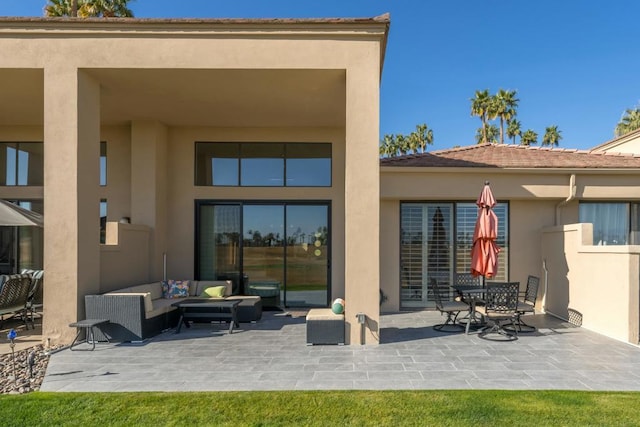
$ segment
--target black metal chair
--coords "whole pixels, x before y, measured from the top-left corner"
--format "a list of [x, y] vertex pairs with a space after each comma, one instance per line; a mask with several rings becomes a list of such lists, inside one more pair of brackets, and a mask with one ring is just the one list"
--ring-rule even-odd
[[522, 319], [522, 316], [528, 314], [535, 314], [535, 306], [537, 298], [540, 280], [537, 276], [528, 275], [527, 284], [524, 295], [521, 295], [522, 299], [518, 301], [518, 304], [516, 312], [516, 322], [515, 326], [519, 332], [536, 332], [536, 327], [525, 323]]
[[455, 273], [454, 284], [456, 285], [471, 286], [482, 287], [483, 285], [481, 276], [475, 276], [470, 273]]
[[[487, 286], [485, 294], [485, 305], [477, 308], [477, 311], [482, 314], [487, 321], [488, 326], [481, 331], [479, 337], [484, 338], [489, 334], [496, 333], [505, 337], [509, 341], [517, 339], [517, 330], [515, 324], [517, 313], [519, 282], [487, 282]], [[512, 327], [511, 331], [504, 328], [505, 322], [509, 322]]]
[[431, 279], [430, 283], [436, 305], [436, 309], [442, 314], [446, 314], [447, 316], [445, 323], [434, 325], [433, 328], [438, 331], [445, 332], [459, 332], [464, 330], [465, 326], [456, 322], [458, 316], [461, 311], [469, 311], [469, 305], [460, 301], [443, 301], [443, 295], [445, 292], [448, 299], [448, 291], [444, 288], [439, 287], [437, 280]]

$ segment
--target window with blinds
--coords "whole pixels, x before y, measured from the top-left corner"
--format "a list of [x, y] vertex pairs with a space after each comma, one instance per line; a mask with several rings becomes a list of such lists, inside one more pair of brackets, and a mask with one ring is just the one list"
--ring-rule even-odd
[[[460, 273], [469, 273], [471, 268], [471, 252], [474, 229], [478, 213], [477, 206], [473, 203], [460, 203], [442, 202], [420, 203], [407, 202], [401, 204], [401, 258], [400, 262], [401, 306], [406, 308], [415, 307], [428, 307], [434, 305], [430, 283], [436, 279], [440, 285], [449, 286], [454, 275]], [[498, 238], [496, 243], [501, 249], [498, 266], [498, 273], [494, 280], [504, 281], [508, 279], [508, 203], [499, 203], [494, 209], [498, 219]]]

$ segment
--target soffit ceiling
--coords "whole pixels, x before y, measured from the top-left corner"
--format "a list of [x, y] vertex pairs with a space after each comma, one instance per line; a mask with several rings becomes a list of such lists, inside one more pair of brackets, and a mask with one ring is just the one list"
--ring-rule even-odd
[[[341, 70], [189, 70], [94, 69], [85, 71], [101, 84], [101, 120], [104, 125], [124, 124], [134, 120], [156, 120], [172, 126], [274, 127], [287, 126], [345, 126], [345, 72]], [[13, 70], [1, 69], [0, 77], [0, 125], [43, 125], [43, 70]]]

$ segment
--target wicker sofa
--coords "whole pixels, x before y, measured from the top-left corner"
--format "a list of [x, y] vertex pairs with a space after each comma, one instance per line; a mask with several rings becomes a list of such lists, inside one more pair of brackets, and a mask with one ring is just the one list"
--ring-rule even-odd
[[[163, 298], [162, 281], [124, 288], [98, 295], [85, 295], [85, 301], [86, 319], [108, 319], [110, 323], [101, 327], [100, 332], [96, 332], [96, 339], [103, 340], [108, 337], [110, 341], [141, 341], [156, 335], [162, 331], [176, 326], [178, 321], [178, 310], [171, 304], [187, 298], [175, 298], [167, 299]], [[189, 298], [200, 298], [205, 289], [216, 286], [226, 286], [225, 296], [220, 299], [241, 301], [237, 313], [239, 322], [256, 322], [262, 318], [262, 302], [260, 296], [230, 295], [232, 290], [232, 281], [189, 281]]]

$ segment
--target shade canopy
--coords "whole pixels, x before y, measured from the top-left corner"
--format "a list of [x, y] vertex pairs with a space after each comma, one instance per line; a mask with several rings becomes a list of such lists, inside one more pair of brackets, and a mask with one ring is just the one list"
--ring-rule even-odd
[[43, 227], [44, 223], [42, 215], [28, 210], [5, 200], [0, 199], [0, 226], [32, 226]]
[[482, 276], [490, 279], [496, 275], [498, 266], [498, 255], [500, 249], [495, 242], [497, 238], [498, 228], [498, 219], [492, 208], [497, 204], [487, 181], [476, 203], [479, 209], [473, 237], [471, 272], [475, 276]]

